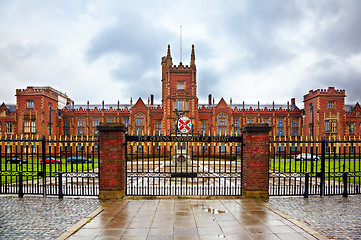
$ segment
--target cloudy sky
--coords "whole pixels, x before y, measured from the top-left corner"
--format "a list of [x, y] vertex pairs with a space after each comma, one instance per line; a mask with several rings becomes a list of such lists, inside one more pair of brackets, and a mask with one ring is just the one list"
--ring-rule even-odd
[[302, 106], [303, 97], [309, 90], [326, 88], [330, 86], [346, 90], [347, 103], [361, 102], [361, 4], [359, 0], [309, 0], [274, 0], [266, 1], [260, 0], [216, 1], [208, 0], [174, 1], [140, 0], [130, 1], [108, 0], [83, 1], [79, 0], [44, 1], [28, 0], [0, 0], [0, 102], [15, 103], [15, 89], [21, 89], [27, 86], [51, 86], [67, 94], [78, 104], [91, 103], [117, 103], [129, 103], [130, 97], [147, 99], [150, 94], [154, 94], [156, 102], [160, 103], [161, 91], [161, 57], [165, 55], [170, 44], [174, 64], [180, 64], [180, 25], [182, 25], [182, 62], [189, 65], [191, 45], [195, 44], [197, 70], [198, 94], [201, 103], [205, 103], [209, 93], [213, 94], [217, 102], [223, 96], [228, 103], [231, 96], [234, 102], [260, 103], [286, 103], [294, 96], [298, 105]]

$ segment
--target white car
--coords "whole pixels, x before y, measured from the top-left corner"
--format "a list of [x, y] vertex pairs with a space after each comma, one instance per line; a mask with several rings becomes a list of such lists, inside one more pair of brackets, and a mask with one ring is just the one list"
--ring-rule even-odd
[[316, 156], [318, 155], [314, 155], [303, 153], [301, 154], [295, 155], [294, 159], [297, 161], [300, 161], [298, 160], [302, 161], [306, 160], [307, 161], [316, 160], [316, 161], [320, 159]]

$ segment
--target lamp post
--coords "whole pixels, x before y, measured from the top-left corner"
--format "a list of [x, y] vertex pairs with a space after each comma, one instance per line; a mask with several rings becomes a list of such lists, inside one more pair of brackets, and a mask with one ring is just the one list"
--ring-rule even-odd
[[53, 110], [51, 106], [50, 107], [49, 112], [50, 110], [49, 119], [49, 135], [53, 134], [51, 132], [52, 128], [50, 127], [52, 126], [51, 115], [52, 111], [56, 111], [54, 110]]
[[[51, 113], [54, 111], [57, 111], [55, 110], [53, 110], [51, 106], [50, 105], [49, 112], [50, 112], [49, 117], [49, 135], [53, 134], [52, 133], [52, 122]], [[60, 121], [62, 117], [62, 115], [59, 109], [57, 115], [57, 116], [59, 120]]]
[[312, 116], [311, 131], [312, 140], [314, 137], [314, 116], [313, 105], [311, 105], [310, 109]]
[[[311, 135], [313, 142], [314, 140], [314, 117], [313, 104], [311, 104], [310, 109], [312, 116], [311, 131]], [[311, 146], [311, 171], [313, 174], [314, 168], [314, 160], [313, 153], [314, 155], [313, 150], [313, 146]]]

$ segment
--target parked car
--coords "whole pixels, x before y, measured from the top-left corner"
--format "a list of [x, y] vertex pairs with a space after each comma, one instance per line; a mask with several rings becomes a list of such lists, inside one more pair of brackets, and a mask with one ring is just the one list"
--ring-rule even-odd
[[[50, 164], [57, 164], [62, 162], [58, 159], [52, 158], [53, 157], [49, 158], [46, 158], [45, 161], [46, 164], [52, 163]], [[41, 163], [44, 161], [41, 159], [40, 162]]]
[[9, 164], [25, 164], [29, 162], [27, 160], [23, 160], [18, 158], [10, 158], [12, 159], [8, 159], [6, 162]]
[[301, 153], [303, 154], [299, 154], [294, 157], [295, 160], [298, 161], [305, 161], [303, 160], [309, 161], [314, 160], [316, 161], [320, 159], [315, 155], [313, 155], [306, 153], [308, 154], [304, 153]]
[[68, 163], [76, 164], [79, 163], [90, 163], [94, 162], [90, 159], [84, 158], [80, 156], [71, 156], [73, 157], [68, 157], [67, 160]]

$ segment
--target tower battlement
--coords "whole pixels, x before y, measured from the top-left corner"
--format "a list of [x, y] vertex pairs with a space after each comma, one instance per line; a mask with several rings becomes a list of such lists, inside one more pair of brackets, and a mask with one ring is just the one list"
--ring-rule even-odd
[[315, 97], [320, 96], [332, 96], [345, 97], [345, 90], [337, 89], [336, 89], [333, 87], [329, 87], [328, 89], [324, 89], [310, 90], [308, 94], [304, 95], [304, 101], [306, 101]]
[[23, 95], [34, 95], [32, 96], [39, 95], [44, 95], [52, 98], [53, 97], [61, 96], [62, 97], [67, 98], [69, 97], [65, 94], [49, 86], [40, 87], [38, 86], [29, 86], [25, 89], [16, 89], [16, 96]]

